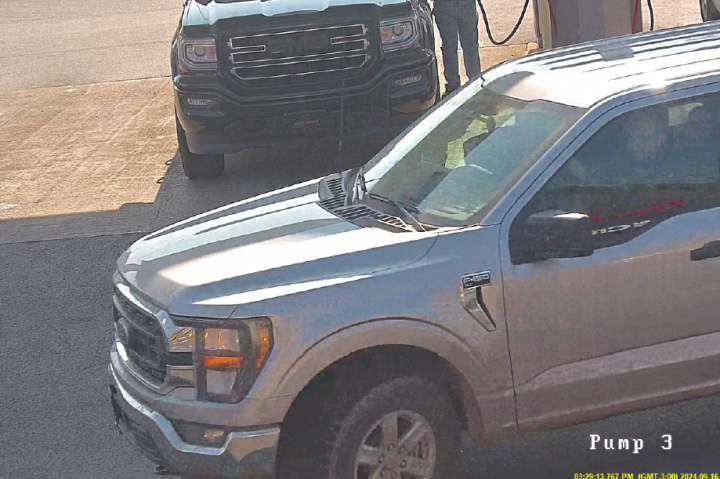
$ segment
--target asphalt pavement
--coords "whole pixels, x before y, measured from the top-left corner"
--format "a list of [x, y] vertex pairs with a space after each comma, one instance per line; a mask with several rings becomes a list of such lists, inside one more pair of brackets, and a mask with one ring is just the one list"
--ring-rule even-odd
[[[217, 206], [362, 163], [371, 156], [376, 146], [357, 142], [312, 144], [300, 148], [253, 151], [231, 157], [225, 177], [191, 183], [182, 175], [174, 145], [168, 61], [169, 41], [181, 8], [181, 0], [64, 0], [37, 0], [30, 2], [0, 0], [0, 37], [4, 46], [0, 51], [0, 366], [0, 478], [153, 478], [153, 466], [115, 432], [107, 392], [107, 363], [111, 337], [110, 278], [116, 257], [142, 234]], [[720, 399], [711, 397], [531, 436], [481, 449], [466, 440], [463, 453], [463, 477], [500, 479], [573, 477], [577, 473], [634, 472], [720, 473]], [[698, 21], [696, 0], [654, 0], [659, 28]], [[513, 27], [524, 0], [485, 0], [495, 36], [500, 38]], [[646, 444], [641, 452], [589, 450], [591, 433], [606, 438], [641, 438]], [[527, 18], [512, 44], [519, 46], [533, 40], [531, 16]], [[486, 60], [522, 53], [522, 48], [502, 51], [489, 48], [482, 52]], [[660, 447], [665, 433], [673, 436], [673, 448], [667, 452]]]
[[0, 38], [5, 48], [0, 49], [0, 91], [14, 91], [53, 86], [76, 85], [111, 81], [169, 76], [170, 38], [178, 23], [184, 0], [63, 0], [36, 0], [24, 2], [12, 0], [0, 0]]
[[[153, 466], [115, 432], [107, 390], [107, 362], [111, 336], [110, 303], [111, 287], [110, 278], [116, 257], [140, 235], [136, 233], [0, 245], [0, 288], [2, 304], [0, 312], [0, 362], [2, 366], [0, 396], [0, 478], [143, 479], [153, 477]], [[720, 402], [716, 396], [569, 428], [530, 435], [517, 442], [506, 442], [482, 449], [465, 440], [462, 478], [523, 479], [550, 479], [573, 478], [576, 473], [638, 473], [720, 473], [720, 430], [717, 419], [720, 415]], [[590, 451], [590, 434], [598, 434], [604, 438], [642, 438], [646, 447], [636, 455], [629, 451]], [[673, 449], [667, 452], [661, 449], [665, 433], [673, 436]], [[181, 173], [172, 168], [172, 175]]]

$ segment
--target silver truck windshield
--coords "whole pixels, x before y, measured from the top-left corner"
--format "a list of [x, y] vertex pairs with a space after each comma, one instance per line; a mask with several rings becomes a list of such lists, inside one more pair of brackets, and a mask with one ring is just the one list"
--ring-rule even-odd
[[545, 101], [522, 101], [504, 96], [480, 86], [478, 82], [449, 100], [374, 159], [365, 168], [369, 193], [393, 199], [418, 211], [418, 219], [424, 223], [441, 226], [461, 226], [476, 223], [479, 216], [497, 200], [581, 116], [584, 110]]

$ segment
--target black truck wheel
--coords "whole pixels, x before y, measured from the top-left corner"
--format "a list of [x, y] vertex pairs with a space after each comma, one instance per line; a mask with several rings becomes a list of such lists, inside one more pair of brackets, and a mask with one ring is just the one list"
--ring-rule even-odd
[[[307, 411], [310, 425], [306, 421], [304, 431], [298, 431], [298, 443], [302, 443], [303, 450], [284, 449], [289, 457], [281, 458], [280, 478], [307, 477], [331, 479], [366, 479], [382, 477], [392, 478], [455, 479], [460, 455], [460, 438], [461, 426], [450, 396], [442, 387], [424, 378], [413, 376], [392, 378], [372, 387], [337, 391], [324, 401], [323, 411]], [[293, 458], [305, 457], [303, 464], [296, 468]]]
[[190, 180], [215, 177], [221, 175], [224, 171], [225, 164], [224, 155], [204, 155], [192, 153], [189, 149], [185, 133], [176, 116], [176, 124], [178, 147], [182, 165], [185, 174]]
[[701, 16], [703, 21], [709, 21], [720, 20], [720, 12], [713, 1], [714, 0], [700, 0], [700, 6]]

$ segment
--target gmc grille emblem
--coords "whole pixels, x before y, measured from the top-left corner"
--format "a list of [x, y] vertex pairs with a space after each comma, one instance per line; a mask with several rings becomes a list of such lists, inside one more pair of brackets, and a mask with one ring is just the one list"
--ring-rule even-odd
[[308, 54], [327, 50], [329, 46], [329, 38], [325, 35], [306, 35], [299, 37], [289, 37], [269, 40], [267, 47], [271, 54]]

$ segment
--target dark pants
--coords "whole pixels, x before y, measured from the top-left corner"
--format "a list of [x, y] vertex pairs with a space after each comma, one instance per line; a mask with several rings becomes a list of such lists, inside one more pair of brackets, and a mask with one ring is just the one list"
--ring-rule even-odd
[[447, 85], [447, 90], [453, 90], [459, 88], [461, 83], [459, 72], [458, 53], [458, 38], [462, 47], [466, 72], [470, 80], [479, 75], [481, 70], [479, 52], [478, 23], [478, 14], [475, 0], [434, 0], [434, 11], [436, 22], [442, 42], [442, 51], [445, 77]]

